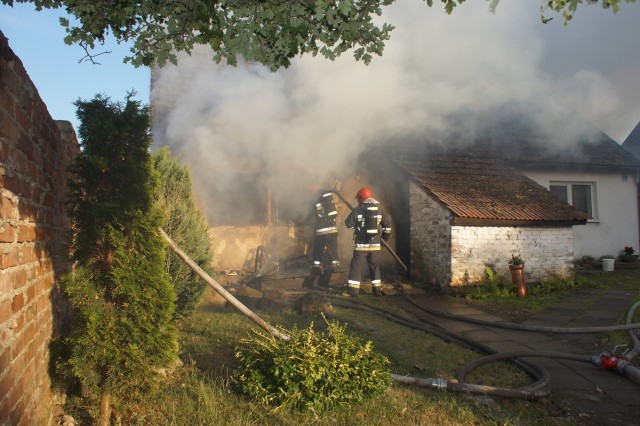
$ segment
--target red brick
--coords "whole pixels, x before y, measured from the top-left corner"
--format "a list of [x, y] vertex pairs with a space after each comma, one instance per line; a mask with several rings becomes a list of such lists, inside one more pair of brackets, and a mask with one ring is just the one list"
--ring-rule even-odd
[[21, 313], [15, 317], [15, 324], [14, 331], [15, 333], [19, 333], [23, 328], [25, 323], [25, 317], [24, 313]]
[[18, 225], [18, 243], [25, 242], [33, 242], [36, 238], [36, 224], [30, 224], [26, 225]]
[[13, 275], [10, 270], [0, 270], [0, 295], [8, 294], [13, 287]]
[[22, 183], [20, 179], [16, 176], [0, 175], [2, 181], [0, 182], [2, 187], [16, 194], [22, 194]]
[[13, 248], [7, 253], [0, 253], [0, 269], [6, 269], [15, 266], [19, 264], [20, 260], [19, 252], [17, 248]]
[[1, 302], [0, 303], [0, 324], [3, 324], [7, 322], [11, 317], [13, 313], [11, 307], [11, 303], [8, 299]]
[[9, 341], [12, 337], [14, 333], [13, 333], [12, 329], [3, 329], [0, 338], [0, 344], [7, 346]]
[[20, 220], [27, 220], [33, 222], [37, 221], [36, 220], [37, 214], [37, 208], [33, 206], [28, 205], [23, 202], [21, 202], [18, 206]]
[[36, 290], [35, 285], [32, 285], [28, 287], [26, 292], [27, 298], [27, 300], [30, 302], [34, 300], [35, 298]]
[[28, 264], [36, 262], [38, 260], [38, 256], [36, 252], [36, 248], [32, 246], [24, 246], [22, 247], [21, 256], [21, 264]]
[[15, 404], [10, 414], [10, 418], [13, 425], [18, 426], [25, 426], [29, 423], [25, 423], [24, 419], [26, 412], [22, 398], [22, 390], [14, 392], [13, 391], [11, 400]]
[[8, 113], [0, 110], [0, 136], [3, 136], [13, 140], [17, 140], [19, 133], [18, 128], [14, 120], [8, 114]]
[[54, 281], [54, 280], [52, 276], [48, 276], [43, 280], [44, 284], [44, 291], [48, 291], [52, 288]]
[[30, 322], [34, 320], [37, 316], [37, 308], [36, 310], [37, 305], [35, 304], [30, 304], [27, 308], [27, 313], [26, 318], [27, 322]]
[[12, 309], [14, 313], [19, 312], [24, 306], [24, 295], [22, 294], [18, 294], [13, 297], [12, 304]]
[[33, 380], [33, 373], [34, 369], [32, 344], [28, 344], [25, 348], [25, 355], [23, 363], [25, 367], [20, 378], [19, 382], [22, 389], [26, 389], [30, 387], [30, 385]]
[[20, 271], [15, 271], [11, 273], [11, 277], [12, 287], [15, 290], [22, 288], [23, 286], [27, 284], [27, 272], [24, 270], [18, 270]]
[[24, 351], [25, 343], [23, 335], [18, 337], [14, 340], [13, 347], [13, 356], [12, 369], [17, 376], [20, 373], [24, 367]]
[[[0, 377], [2, 376], [3, 372], [9, 368], [11, 361], [11, 349], [7, 348], [3, 350], [3, 351], [0, 355]], [[1, 390], [0, 393], [1, 395]]]
[[9, 161], [8, 160], [15, 149], [14, 150], [13, 143], [8, 139], [4, 138], [0, 138], [0, 161], [3, 162]]
[[39, 227], [35, 227], [35, 240], [38, 241], [49, 240], [53, 238], [53, 230], [50, 228], [42, 226], [37, 226]]
[[14, 208], [15, 207], [12, 201], [8, 198], [4, 196], [0, 196], [0, 214], [3, 218], [8, 219], [16, 219]]
[[11, 161], [17, 173], [24, 173], [28, 172], [28, 165], [26, 155], [21, 151], [17, 149], [14, 149], [11, 154], [9, 161]]
[[0, 93], [0, 108], [4, 109], [6, 112], [10, 114], [10, 115], [14, 113], [14, 100], [10, 93], [9, 92], [5, 90], [1, 90]]
[[[0, 398], [0, 419], [9, 419], [10, 408], [10, 400], [7, 396], [6, 398]], [[2, 394], [3, 390], [0, 386], [0, 394]]]
[[0, 225], [0, 243], [11, 243], [15, 242], [16, 233], [16, 229], [8, 223], [5, 222], [3, 225]]
[[11, 403], [11, 390], [14, 384], [14, 377], [11, 371], [7, 371], [4, 377], [0, 381], [0, 395], [3, 395], [0, 398], [0, 419], [8, 419], [10, 410], [12, 406]]
[[37, 300], [37, 311], [40, 312], [44, 310], [50, 302], [48, 297], [46, 296], [40, 296]]

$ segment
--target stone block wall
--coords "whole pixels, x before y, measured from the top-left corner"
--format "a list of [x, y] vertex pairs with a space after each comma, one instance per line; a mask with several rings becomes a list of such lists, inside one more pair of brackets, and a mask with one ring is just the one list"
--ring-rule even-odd
[[451, 212], [433, 199], [420, 187], [414, 182], [410, 182], [409, 195], [410, 203], [410, 242], [411, 274], [413, 279], [433, 285], [447, 286], [451, 278]]
[[54, 329], [58, 327], [57, 312], [62, 305], [55, 292], [57, 279], [70, 269], [63, 250], [68, 227], [64, 203], [66, 165], [79, 151], [75, 133], [68, 122], [55, 122], [50, 116], [36, 89], [19, 59], [10, 48], [6, 37], [0, 31], [0, 424], [21, 425], [45, 425], [53, 423], [50, 384], [48, 373], [49, 343]]

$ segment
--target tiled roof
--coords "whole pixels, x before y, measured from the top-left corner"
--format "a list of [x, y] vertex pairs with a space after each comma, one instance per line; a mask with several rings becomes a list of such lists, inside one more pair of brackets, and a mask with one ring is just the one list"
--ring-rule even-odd
[[499, 157], [514, 165], [542, 169], [583, 169], [599, 170], [640, 169], [640, 161], [630, 154], [615, 141], [603, 132], [576, 117], [571, 117], [572, 123], [567, 123], [568, 128], [577, 127], [572, 131], [568, 129], [543, 130], [530, 116], [514, 114], [495, 117], [476, 130], [473, 141], [461, 142], [459, 146], [465, 146], [469, 149], [491, 152], [493, 156]]
[[626, 149], [640, 159], [640, 121], [625, 140], [621, 146]]
[[604, 134], [604, 132], [587, 139], [579, 140], [570, 145], [553, 145], [552, 143], [542, 144], [531, 139], [527, 140], [523, 135], [509, 139], [476, 142], [473, 146], [487, 150], [504, 159], [511, 164], [541, 169], [551, 168], [556, 169], [575, 169], [575, 168], [596, 170], [601, 169], [640, 169], [640, 161], [631, 155], [616, 142]]
[[548, 190], [507, 164], [504, 160], [473, 151], [446, 150], [421, 156], [403, 154], [395, 162], [454, 214], [454, 223], [472, 223], [489, 225], [530, 224], [560, 224], [585, 223], [589, 215], [578, 210], [551, 194]]

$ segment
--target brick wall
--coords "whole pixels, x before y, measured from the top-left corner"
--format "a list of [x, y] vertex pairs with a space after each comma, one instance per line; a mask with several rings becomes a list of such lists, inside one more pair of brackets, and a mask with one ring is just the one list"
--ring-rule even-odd
[[6, 37], [0, 31], [0, 369], [0, 424], [21, 425], [46, 425], [52, 423], [50, 380], [48, 375], [49, 343], [53, 332], [61, 325], [59, 312], [63, 305], [56, 293], [56, 282], [69, 267], [64, 256], [64, 242], [68, 225], [64, 207], [65, 168], [70, 158], [79, 152], [75, 133], [68, 122], [54, 122], [22, 64], [10, 48]]
[[451, 212], [437, 202], [415, 183], [410, 182], [410, 230], [412, 277], [420, 281], [441, 287], [461, 285], [485, 280], [487, 277], [485, 265], [491, 265], [493, 269], [502, 279], [511, 280], [507, 264], [512, 254], [520, 254], [525, 261], [525, 279], [531, 281], [540, 280], [551, 275], [568, 276], [573, 273], [574, 244], [572, 226], [558, 227], [505, 227], [451, 226]]

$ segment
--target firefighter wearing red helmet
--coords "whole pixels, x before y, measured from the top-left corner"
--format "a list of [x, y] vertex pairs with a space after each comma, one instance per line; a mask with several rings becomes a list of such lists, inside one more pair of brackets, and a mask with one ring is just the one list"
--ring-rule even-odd
[[365, 261], [368, 266], [374, 295], [380, 296], [382, 287], [379, 266], [379, 256], [381, 248], [381, 238], [386, 241], [391, 235], [391, 228], [388, 222], [388, 217], [379, 202], [373, 198], [371, 189], [365, 186], [357, 192], [356, 197], [358, 204], [344, 221], [347, 228], [354, 230], [354, 240], [355, 244], [348, 277], [348, 290], [350, 295], [355, 296], [359, 295], [362, 271]]
[[330, 263], [329, 269], [334, 270], [339, 269], [338, 246], [337, 242], [338, 230], [336, 224], [337, 212], [334, 198], [334, 194], [332, 190], [320, 190], [319, 185], [315, 184], [312, 187], [312, 191], [320, 194], [315, 204], [315, 227], [311, 269], [312, 273], [317, 274], [321, 273], [322, 261], [326, 248]]

